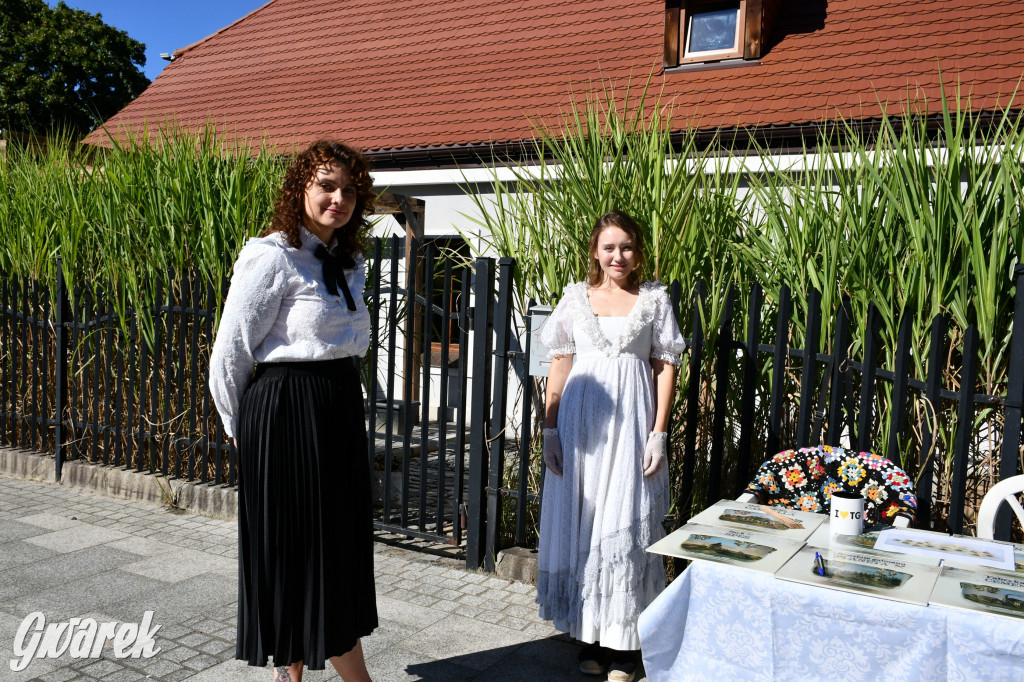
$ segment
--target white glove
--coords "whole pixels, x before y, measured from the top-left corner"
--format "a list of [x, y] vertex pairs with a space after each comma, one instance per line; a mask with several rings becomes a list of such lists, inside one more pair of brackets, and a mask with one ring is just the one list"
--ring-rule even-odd
[[543, 445], [542, 447], [543, 459], [548, 469], [553, 473], [560, 476], [562, 475], [562, 467], [563, 457], [562, 450], [557, 428], [545, 428], [543, 431]]
[[643, 477], [649, 477], [655, 475], [665, 468], [667, 461], [668, 432], [650, 432], [645, 449], [643, 460]]

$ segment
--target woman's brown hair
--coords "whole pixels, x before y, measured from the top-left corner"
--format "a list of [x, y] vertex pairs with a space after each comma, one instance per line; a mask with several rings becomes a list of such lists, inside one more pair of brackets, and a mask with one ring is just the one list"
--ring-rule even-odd
[[594, 256], [598, 243], [599, 236], [606, 228], [614, 226], [623, 230], [630, 237], [636, 258], [636, 268], [628, 274], [627, 284], [631, 288], [638, 287], [646, 262], [642, 229], [634, 219], [622, 211], [612, 210], [599, 218], [594, 224], [590, 238], [588, 251], [589, 263], [589, 286], [597, 286], [602, 282], [604, 274], [598, 261]]
[[348, 223], [335, 231], [341, 254], [353, 256], [362, 251], [370, 230], [370, 223], [364, 216], [373, 212], [375, 195], [367, 161], [359, 151], [340, 142], [329, 140], [319, 140], [297, 155], [286, 172], [282, 186], [278, 193], [270, 225], [263, 233], [262, 237], [277, 232], [283, 233], [292, 247], [301, 248], [300, 228], [304, 215], [304, 195], [317, 170], [326, 165], [336, 164], [348, 171], [357, 193], [356, 206]]

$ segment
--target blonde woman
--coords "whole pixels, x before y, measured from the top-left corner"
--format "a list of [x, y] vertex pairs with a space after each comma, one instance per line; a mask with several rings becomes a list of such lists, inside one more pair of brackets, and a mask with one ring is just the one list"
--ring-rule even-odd
[[609, 681], [628, 682], [635, 677], [639, 656], [638, 615], [665, 587], [665, 575], [661, 557], [645, 553], [645, 548], [665, 535], [662, 522], [668, 508], [667, 428], [675, 384], [675, 373], [684, 345], [665, 286], [640, 281], [645, 259], [640, 227], [629, 215], [613, 210], [594, 224], [589, 244], [590, 274], [588, 282], [568, 285], [540, 336], [554, 356], [547, 381], [543, 454], [548, 473], [544, 483], [539, 550], [538, 602], [541, 616], [585, 644], [577, 659], [583, 674], [608, 674]]

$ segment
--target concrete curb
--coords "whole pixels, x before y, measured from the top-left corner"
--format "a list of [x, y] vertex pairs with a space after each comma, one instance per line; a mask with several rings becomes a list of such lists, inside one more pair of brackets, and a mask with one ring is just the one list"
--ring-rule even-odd
[[[237, 490], [223, 486], [190, 483], [157, 475], [79, 461], [71, 461], [63, 464], [61, 485], [88, 490], [114, 498], [145, 501], [220, 519], [233, 520], [237, 519]], [[10, 476], [34, 481], [55, 482], [55, 464], [54, 457], [27, 450], [4, 448], [0, 447], [0, 473]]]

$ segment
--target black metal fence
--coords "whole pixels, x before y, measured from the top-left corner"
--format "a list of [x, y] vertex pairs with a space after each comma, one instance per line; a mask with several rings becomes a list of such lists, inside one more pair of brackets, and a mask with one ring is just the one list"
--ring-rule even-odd
[[65, 460], [74, 459], [177, 477], [202, 483], [235, 483], [235, 460], [217, 418], [206, 386], [208, 355], [213, 332], [215, 293], [195, 278], [174, 278], [175, 287], [166, 293], [158, 283], [155, 298], [170, 303], [150, 307], [147, 317], [133, 311], [121, 318], [112, 305], [117, 292], [106, 294], [80, 290], [68, 295], [59, 263], [56, 292], [49, 292], [35, 281], [0, 279], [0, 335], [3, 351], [0, 361], [0, 443], [55, 453], [55, 476], [59, 481]]
[[[689, 330], [682, 410], [676, 412], [682, 444], [673, 446], [675, 514], [665, 522], [679, 526], [709, 502], [738, 496], [764, 460], [782, 449], [822, 443], [869, 451], [874, 443], [887, 442], [889, 453], [902, 452], [912, 440], [917, 457], [901, 462], [915, 480], [919, 503], [918, 525], [931, 529], [936, 523], [931, 507], [939, 474], [949, 495], [942, 529], [962, 533], [968, 520], [965, 503], [970, 495], [975, 508], [990, 483], [1022, 472], [1021, 426], [1024, 403], [1024, 328], [1014, 326], [1009, 352], [1006, 392], [999, 395], [977, 393], [978, 331], [973, 324], [963, 331], [962, 344], [953, 345], [949, 335], [950, 320], [941, 315], [932, 320], [925, 378], [914, 377], [911, 363], [913, 310], [903, 310], [891, 369], [881, 365], [878, 310], [871, 304], [865, 321], [853, 320], [846, 300], [833, 322], [832, 353], [822, 353], [820, 293], [810, 291], [804, 348], [790, 346], [794, 324], [791, 291], [783, 287], [774, 311], [769, 310], [760, 287], [751, 287], [746, 324], [733, 315], [735, 294], [729, 293], [719, 327], [713, 333], [704, 327], [702, 310], [707, 310], [707, 288], [699, 282], [688, 305]], [[472, 423], [487, 425], [472, 432], [467, 564], [490, 569], [498, 551], [509, 544], [529, 544], [536, 536], [526, 531], [528, 522], [537, 528], [536, 490], [542, 489], [544, 469], [530, 454], [531, 430], [543, 413], [533, 394], [538, 388], [526, 372], [529, 349], [519, 350], [512, 328], [512, 260], [499, 261], [496, 281], [494, 260], [478, 260], [474, 334], [475, 359], [494, 356], [492, 372], [473, 384]], [[976, 415], [986, 411], [1000, 414], [984, 423], [998, 447], [981, 472], [974, 447]], [[510, 431], [507, 407], [509, 377], [518, 382], [522, 415], [517, 428]], [[946, 452], [936, 444], [936, 423], [943, 414], [956, 424], [953, 446]], [[1015, 320], [1024, 320], [1024, 264], [1014, 269]], [[907, 419], [907, 405], [918, 398], [928, 403], [932, 419], [913, 425]], [[1011, 516], [1005, 508], [996, 519], [995, 538], [1010, 539]], [[681, 291], [677, 283], [669, 288], [678, 317], [681, 321]], [[884, 434], [880, 417], [882, 403], [891, 414]], [[862, 351], [859, 360], [848, 354], [856, 338]], [[952, 370], [957, 386], [949, 389], [943, 384]], [[738, 339], [734, 329], [746, 327], [746, 336]], [[527, 485], [531, 470], [539, 484]], [[505, 447], [511, 434], [517, 447]], [[950, 367], [949, 358], [958, 358], [958, 367]], [[707, 431], [699, 444], [697, 433]]]
[[[392, 238], [372, 243], [366, 299], [371, 312], [373, 342], [363, 366], [375, 492], [375, 522], [378, 529], [465, 546], [468, 566], [490, 568], [500, 548], [534, 543], [543, 469], [532, 455], [533, 427], [541, 412], [537, 382], [528, 374], [529, 348], [522, 345], [531, 323], [515, 314], [514, 260], [481, 258], [470, 264], [447, 257], [431, 245]], [[904, 311], [892, 369], [878, 364], [877, 314], [872, 307], [858, 334], [845, 305], [834, 322], [833, 354], [822, 353], [820, 297], [811, 292], [805, 349], [789, 347], [792, 307], [788, 290], [782, 290], [777, 308], [769, 310], [758, 287], [750, 292], [745, 338], [737, 338], [731, 294], [718, 330], [704, 330], [700, 312], [707, 290], [699, 285], [687, 305], [689, 348], [675, 464], [676, 523], [685, 521], [700, 503], [737, 495], [765, 455], [784, 448], [822, 442], [869, 449], [883, 397], [892, 413], [886, 436], [893, 452], [909, 428], [903, 408], [911, 398], [955, 405], [958, 424], [972, 424], [977, 409], [1001, 410], [996, 480], [1019, 473], [1021, 457], [1021, 418], [1024, 405], [1024, 330], [1013, 329], [1006, 394], [976, 394], [977, 330], [968, 327], [959, 354], [959, 389], [946, 389], [942, 383], [949, 349], [946, 319], [934, 319], [926, 377], [914, 378], [909, 361], [911, 311]], [[65, 460], [75, 459], [170, 476], [207, 485], [235, 485], [236, 463], [207, 391], [208, 352], [212, 343], [216, 303], [223, 294], [191, 278], [178, 278], [155, 298], [166, 303], [118, 317], [108, 296], [65, 291], [59, 275], [57, 290], [51, 293], [35, 282], [0, 277], [0, 444], [54, 453], [57, 478]], [[963, 530], [972, 429], [960, 428], [953, 448], [948, 517], [950, 530]], [[915, 462], [922, 521], [929, 525], [936, 459]], [[1017, 266], [1015, 319], [1024, 319], [1024, 266]], [[918, 436], [921, 452], [931, 452], [935, 434], [928, 425]], [[852, 338], [861, 338], [862, 358], [847, 357]], [[1009, 517], [998, 521], [996, 537], [1009, 537]], [[677, 284], [671, 293], [678, 312], [682, 296]]]
[[[57, 287], [52, 293], [36, 281], [0, 277], [0, 444], [53, 453], [58, 481], [65, 461], [78, 460], [167, 476], [201, 484], [235, 486], [237, 473], [235, 452], [224, 433], [207, 387], [216, 309], [228, 286], [225, 281], [218, 292], [195, 277], [171, 277], [172, 286], [157, 285], [155, 300], [165, 302], [143, 311], [115, 312], [113, 302], [120, 292], [67, 291], [58, 265]], [[407, 255], [405, 241], [396, 237], [371, 242], [366, 302], [371, 312], [371, 348], [362, 366], [368, 409], [369, 453], [376, 499], [375, 524], [380, 529], [458, 545], [465, 542], [468, 432], [467, 428], [472, 266], [441, 255], [432, 244], [412, 241], [408, 268], [399, 267]]]
[[[416, 537], [461, 545], [466, 513], [464, 502], [467, 479], [467, 353], [470, 331], [470, 267], [441, 256], [430, 243], [411, 242], [408, 262], [402, 287], [400, 265], [403, 242], [396, 237], [374, 243], [366, 301], [371, 312], [371, 346], [364, 365], [365, 386], [373, 408], [369, 410], [370, 458], [377, 494], [376, 528]], [[431, 392], [436, 387], [438, 396], [434, 405]]]
[[[694, 297], [689, 375], [707, 377], [705, 382], [691, 381], [686, 385], [686, 424], [697, 424], [701, 387], [713, 386], [715, 396], [707, 467], [706, 500], [737, 496], [766, 456], [786, 448], [819, 444], [842, 445], [864, 452], [883, 439], [890, 454], [900, 452], [908, 441], [914, 440], [919, 458], [903, 463], [915, 480], [919, 503], [918, 524], [931, 528], [934, 482], [941, 467], [936, 454], [936, 419], [913, 425], [907, 421], [908, 404], [918, 398], [926, 402], [933, 417], [941, 413], [955, 414], [955, 438], [951, 452], [937, 451], [950, 459], [948, 511], [945, 515], [948, 530], [957, 533], [964, 531], [969, 465], [976, 461], [971, 452], [975, 418], [980, 411], [1001, 411], [1001, 419], [988, 421], [1001, 427], [990, 439], [999, 445], [989, 472], [971, 472], [974, 476], [997, 481], [1020, 473], [1022, 464], [1021, 429], [1024, 400], [1024, 329], [1014, 325], [1009, 352], [1006, 392], [997, 396], [976, 392], [979, 353], [978, 330], [973, 324], [963, 331], [963, 345], [951, 347], [950, 320], [941, 314], [930, 321], [930, 339], [925, 378], [913, 377], [911, 333], [916, 312], [909, 308], [902, 310], [892, 369], [881, 366], [878, 333], [880, 315], [872, 303], [857, 335], [846, 300], [830, 328], [835, 329], [831, 355], [821, 352], [821, 294], [810, 291], [804, 348], [791, 348], [792, 300], [788, 287], [782, 287], [774, 320], [762, 319], [763, 291], [755, 285], [750, 293], [746, 339], [734, 338], [733, 293], [728, 298], [715, 341], [713, 369], [702, 366], [705, 336], [697, 303], [706, 295], [700, 285]], [[695, 470], [701, 458], [696, 446], [696, 429], [684, 429], [682, 486], [678, 497], [681, 521], [688, 517]], [[1024, 264], [1015, 268], [1015, 319], [1024, 320]], [[1010, 514], [1001, 512], [996, 525], [996, 538], [1009, 539]], [[885, 432], [879, 434], [879, 405], [884, 401], [890, 414]], [[765, 429], [755, 431], [756, 415], [767, 404]], [[958, 380], [955, 390], [944, 387], [944, 377], [952, 368]], [[860, 337], [861, 359], [848, 356], [853, 340]], [[774, 342], [762, 343], [764, 325], [774, 326]], [[735, 463], [727, 467], [724, 452], [727, 445], [735, 448]], [[727, 430], [726, 417], [738, 412], [738, 429]], [[766, 368], [772, 375], [766, 392], [758, 380]], [[739, 386], [730, 396], [731, 408], [726, 398], [726, 388]], [[786, 373], [795, 374], [795, 380], [787, 386]], [[950, 367], [949, 358], [958, 358], [957, 367]], [[921, 428], [917, 434], [907, 433], [912, 426]], [[787, 431], [785, 421], [795, 422]]]

